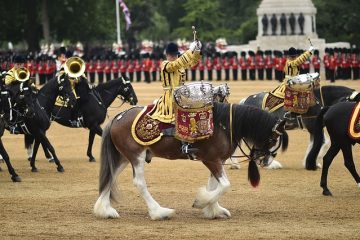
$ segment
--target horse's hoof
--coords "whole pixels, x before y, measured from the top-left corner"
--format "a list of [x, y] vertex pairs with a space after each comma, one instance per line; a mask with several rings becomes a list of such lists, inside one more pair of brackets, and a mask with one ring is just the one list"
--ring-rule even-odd
[[57, 167], [57, 171], [60, 172], [64, 172], [65, 171], [63, 167], [62, 166], [58, 166], [60, 167]]
[[328, 190], [324, 190], [323, 193], [324, 196], [332, 196], [332, 193]]
[[230, 166], [230, 168], [231, 170], [235, 170], [240, 169], [240, 165], [234, 165], [236, 164]]
[[306, 170], [315, 171], [319, 168], [315, 165], [316, 166], [306, 166]]
[[49, 158], [48, 161], [50, 163], [54, 163], [54, 161], [55, 163], [54, 158]]
[[20, 177], [18, 176], [12, 176], [11, 178], [13, 182], [21, 182], [22, 181]]
[[31, 161], [31, 157], [28, 157], [28, 161]]
[[94, 157], [90, 157], [92, 158], [89, 158], [89, 162], [96, 162], [96, 159]]
[[35, 167], [30, 170], [33, 172], [38, 172], [38, 169]]

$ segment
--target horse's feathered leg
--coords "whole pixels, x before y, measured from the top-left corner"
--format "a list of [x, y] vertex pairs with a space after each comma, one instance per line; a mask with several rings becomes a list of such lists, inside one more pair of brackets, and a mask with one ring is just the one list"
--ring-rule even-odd
[[[220, 160], [216, 162], [210, 161], [203, 161], [204, 165], [207, 166], [213, 176], [217, 181], [218, 183], [216, 187], [212, 190], [208, 191], [206, 187], [201, 188], [198, 193], [193, 205], [193, 207], [202, 209], [206, 207], [207, 205], [217, 203], [219, 199], [230, 187], [230, 183], [226, 175], [221, 161]], [[210, 186], [209, 184], [209, 189], [212, 189], [215, 185], [215, 184], [211, 182]]]
[[9, 172], [12, 177], [11, 178], [13, 182], [21, 182], [21, 179], [16, 173], [10, 162], [9, 156], [8, 155], [4, 147], [1, 138], [0, 140], [0, 154], [2, 155], [3, 159], [5, 162], [7, 166]]
[[89, 162], [94, 162], [96, 161], [92, 154], [92, 149], [95, 136], [95, 134], [102, 136], [102, 130], [100, 126], [98, 126], [95, 128], [90, 129], [89, 134], [89, 140], [88, 138], [89, 143], [88, 144], [87, 155], [89, 158]]
[[162, 220], [171, 218], [175, 211], [174, 209], [165, 208], [160, 206], [159, 203], [154, 200], [147, 188], [147, 186], [144, 175], [144, 166], [146, 155], [146, 150], [144, 151], [138, 155], [137, 160], [135, 163], [131, 161], [133, 168], [133, 184], [134, 184], [145, 201], [148, 208], [149, 214], [152, 220]]
[[328, 196], [332, 196], [331, 192], [330, 191], [327, 186], [327, 180], [328, 170], [334, 158], [338, 153], [340, 150], [340, 146], [339, 148], [338, 144], [332, 143], [328, 151], [325, 155], [323, 159], [323, 166], [322, 170], [320, 186], [323, 188], [323, 195]]
[[[212, 219], [217, 218], [227, 218], [231, 217], [231, 216], [230, 212], [226, 209], [220, 206], [218, 202], [213, 202], [215, 203], [211, 203], [204, 208], [203, 207], [203, 212], [206, 218]], [[218, 184], [218, 182], [216, 178], [211, 174], [209, 178], [207, 187], [206, 188], [207, 191], [213, 191], [217, 188]]]
[[100, 159], [101, 161], [99, 181], [99, 191], [100, 195], [94, 206], [93, 212], [97, 217], [108, 218], [116, 218], [120, 216], [115, 209], [111, 207], [110, 199], [116, 200], [116, 194], [117, 190], [116, 185], [116, 179], [119, 174], [123, 171], [129, 162], [119, 153], [112, 142], [110, 133], [111, 123], [109, 123], [105, 128], [102, 138]]

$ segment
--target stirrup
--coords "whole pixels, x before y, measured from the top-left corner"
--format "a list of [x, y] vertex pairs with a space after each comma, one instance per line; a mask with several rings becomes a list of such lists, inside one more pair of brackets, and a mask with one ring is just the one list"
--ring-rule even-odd
[[197, 148], [192, 148], [190, 144], [188, 143], [183, 143], [182, 147], [181, 148], [182, 153], [187, 154], [193, 154], [199, 151], [198, 150]]

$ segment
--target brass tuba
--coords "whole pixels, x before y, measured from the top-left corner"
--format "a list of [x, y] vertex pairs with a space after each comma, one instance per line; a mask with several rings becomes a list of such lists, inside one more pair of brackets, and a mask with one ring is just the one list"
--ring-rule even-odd
[[86, 66], [84, 61], [79, 57], [69, 57], [71, 58], [67, 59], [64, 65], [64, 70], [67, 75], [71, 78], [77, 78], [83, 75], [85, 71]]
[[29, 80], [30, 76], [30, 73], [28, 69], [24, 67], [21, 67], [17, 69], [14, 72], [14, 76], [16, 80], [20, 82], [24, 82], [28, 80]]

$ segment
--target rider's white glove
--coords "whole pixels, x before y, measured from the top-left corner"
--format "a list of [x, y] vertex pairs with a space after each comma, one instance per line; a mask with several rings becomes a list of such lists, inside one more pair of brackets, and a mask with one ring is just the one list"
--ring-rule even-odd
[[197, 41], [193, 41], [190, 45], [189, 49], [193, 52], [196, 51], [200, 52], [202, 45], [200, 41], [196, 40]]
[[308, 50], [308, 52], [309, 50], [312, 54], [315, 49], [313, 46], [310, 46]]

